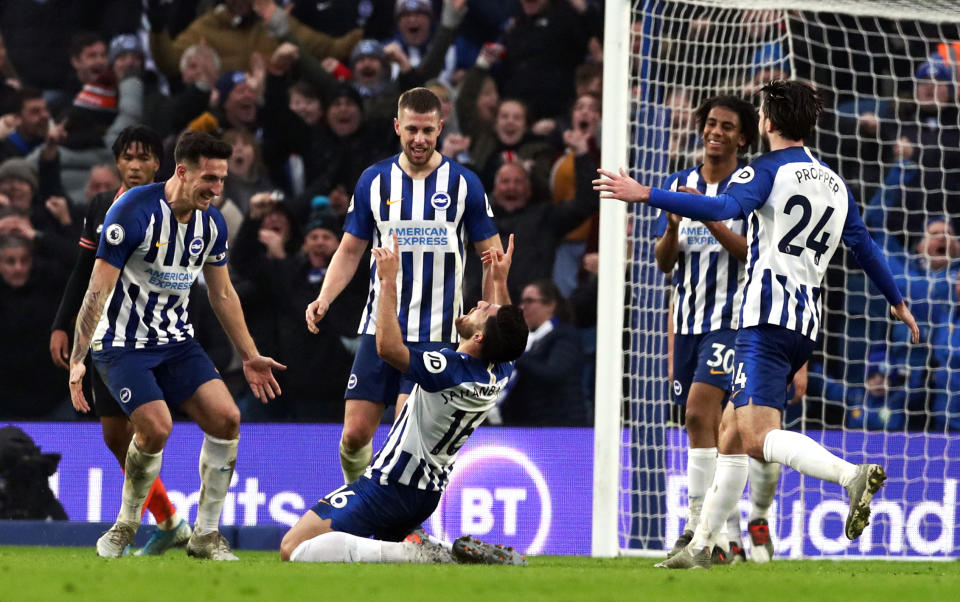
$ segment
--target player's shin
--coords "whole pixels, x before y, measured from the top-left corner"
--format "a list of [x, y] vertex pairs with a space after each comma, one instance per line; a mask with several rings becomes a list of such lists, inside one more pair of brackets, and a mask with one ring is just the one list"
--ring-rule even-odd
[[131, 441], [128, 448], [125, 461], [125, 472], [120, 512], [117, 521], [121, 522], [139, 524], [144, 503], [149, 492], [160, 471], [162, 463], [162, 450], [154, 454], [147, 453], [140, 450], [136, 443], [136, 436]]
[[202, 534], [218, 530], [220, 516], [225, 496], [228, 490], [235, 467], [237, 455], [238, 439], [228, 440], [219, 439], [205, 434], [200, 456], [200, 474], [202, 482], [197, 512], [196, 533]]
[[751, 458], [749, 468], [751, 510], [749, 516], [750, 521], [761, 518], [766, 519], [775, 495], [780, 473], [780, 463], [764, 462]]
[[688, 463], [687, 467], [688, 479], [689, 517], [684, 529], [691, 531], [695, 530], [699, 522], [705, 494], [713, 481], [716, 468], [717, 456], [717, 447], [693, 448], [688, 450]]
[[787, 465], [805, 475], [847, 486], [857, 476], [857, 467], [831, 453], [811, 438], [796, 432], [774, 429], [767, 433], [763, 446], [764, 461]]
[[743, 493], [746, 484], [748, 472], [748, 457], [744, 454], [726, 455], [721, 453], [717, 459], [716, 471], [713, 483], [706, 494], [699, 524], [690, 545], [690, 550], [697, 550], [708, 546], [712, 547], [731, 513]]
[[294, 562], [353, 562], [376, 563], [406, 563], [417, 562], [416, 556], [410, 547], [401, 542], [390, 542], [358, 537], [343, 532], [331, 531], [305, 541], [298, 545], [291, 554], [290, 560]]

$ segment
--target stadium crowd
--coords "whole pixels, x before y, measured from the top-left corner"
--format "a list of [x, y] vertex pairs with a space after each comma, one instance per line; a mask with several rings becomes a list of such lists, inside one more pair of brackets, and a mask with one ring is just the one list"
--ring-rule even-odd
[[[322, 3], [263, 0], [99, 0], [57, 1], [11, 0], [0, 5], [0, 340], [3, 419], [78, 419], [67, 394], [67, 374], [51, 360], [51, 325], [76, 255], [86, 209], [97, 195], [113, 195], [121, 185], [113, 143], [126, 127], [145, 124], [163, 140], [155, 180], [171, 174], [173, 142], [185, 129], [213, 133], [234, 146], [224, 193], [217, 201], [230, 230], [230, 269], [253, 335], [263, 352], [291, 368], [278, 377], [285, 395], [265, 406], [246, 393], [236, 360], [202, 293], [191, 295], [190, 311], [199, 337], [237, 397], [245, 420], [338, 421], [370, 277], [367, 257], [314, 336], [302, 326], [302, 309], [317, 295], [340, 239], [353, 188], [365, 167], [400, 151], [392, 122], [401, 91], [426, 85], [441, 98], [445, 123], [438, 148], [480, 175], [501, 237], [518, 234], [509, 294], [522, 305], [532, 337], [491, 423], [588, 426], [592, 420], [592, 354], [595, 347], [598, 208], [590, 183], [599, 162], [602, 4], [600, 0], [336, 0]], [[955, 310], [960, 294], [960, 125], [958, 115], [958, 44], [901, 49], [904, 57], [919, 57], [890, 92], [895, 102], [868, 101], [876, 79], [839, 82], [813, 64], [785, 59], [781, 16], [771, 11], [746, 11], [755, 52], [753, 66], [714, 86], [681, 81], [661, 94], [663, 113], [636, 117], [639, 123], [668, 123], [666, 174], [696, 163], [698, 136], [692, 115], [698, 103], [715, 92], [744, 93], [775, 77], [793, 76], [841, 89], [820, 130], [836, 133], [808, 141], [852, 186], [871, 231], [884, 250], [923, 330], [925, 344], [907, 350], [905, 334], [889, 324], [878, 294], [843, 267], [850, 259], [837, 255], [828, 286], [854, 292], [827, 297], [823, 351], [811, 365], [808, 397], [828, 427], [960, 429], [960, 321]], [[682, 36], [648, 52], [718, 63], [730, 59], [698, 43], [711, 28], [693, 15]], [[473, 256], [466, 268], [464, 306], [471, 307], [480, 296], [480, 260]], [[826, 27], [807, 33], [828, 49], [833, 31]], [[888, 341], [867, 349], [865, 340]]]

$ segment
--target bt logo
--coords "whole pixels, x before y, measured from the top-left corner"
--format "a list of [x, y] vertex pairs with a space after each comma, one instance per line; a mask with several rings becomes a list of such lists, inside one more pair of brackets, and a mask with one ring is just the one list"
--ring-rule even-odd
[[537, 554], [542, 552], [551, 528], [553, 511], [551, 493], [542, 472], [524, 453], [509, 447], [493, 445], [476, 447], [466, 450], [458, 459], [445, 493], [431, 519], [431, 528], [437, 537], [450, 540], [460, 535], [469, 534], [514, 547], [526, 554]]

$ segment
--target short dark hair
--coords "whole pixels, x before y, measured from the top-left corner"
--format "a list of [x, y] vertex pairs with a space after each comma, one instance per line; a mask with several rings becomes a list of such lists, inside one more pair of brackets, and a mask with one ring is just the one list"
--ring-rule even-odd
[[322, 98], [319, 89], [307, 80], [300, 79], [291, 85], [288, 90], [288, 94], [296, 93], [308, 98], [314, 99], [322, 102]]
[[84, 49], [98, 42], [106, 44], [105, 40], [97, 33], [88, 31], [82, 31], [75, 34], [71, 39], [69, 49], [70, 57], [73, 58], [77, 57], [82, 53]]
[[424, 114], [436, 111], [439, 115], [441, 111], [441, 102], [434, 92], [424, 87], [417, 87], [406, 91], [400, 97], [398, 103], [398, 114], [405, 108], [409, 109], [415, 113], [419, 113]]
[[796, 141], [802, 141], [813, 133], [823, 108], [823, 101], [816, 89], [805, 83], [797, 81], [774, 80], [761, 87], [762, 110], [774, 128], [785, 138]]
[[159, 161], [163, 155], [163, 145], [161, 136], [156, 131], [149, 127], [142, 125], [132, 125], [123, 129], [116, 138], [112, 146], [112, 150], [115, 160], [119, 158], [131, 145], [139, 144], [145, 150], [151, 154]]
[[195, 165], [199, 163], [201, 157], [211, 159], [229, 159], [232, 154], [232, 146], [225, 142], [207, 133], [187, 131], [178, 138], [174, 153], [174, 159], [177, 164], [184, 163]]
[[13, 247], [26, 247], [32, 255], [33, 249], [33, 242], [30, 240], [18, 234], [5, 234], [0, 236], [0, 250]]
[[738, 149], [738, 154], [742, 151], [747, 151], [755, 144], [759, 137], [758, 120], [758, 112], [750, 102], [732, 95], [718, 95], [710, 98], [703, 102], [697, 109], [695, 114], [698, 126], [698, 133], [702, 135], [710, 112], [713, 108], [720, 107], [732, 111], [738, 115], [740, 131], [746, 144]]
[[29, 86], [22, 86], [16, 95], [16, 108], [15, 112], [19, 113], [22, 112], [24, 104], [28, 101], [45, 98], [42, 91], [37, 88]]
[[488, 318], [485, 325], [483, 342], [480, 353], [480, 359], [487, 362], [501, 363], [515, 360], [525, 351], [528, 334], [528, 328], [523, 318], [523, 314], [519, 306], [511, 305], [504, 305], [499, 308], [496, 315]]

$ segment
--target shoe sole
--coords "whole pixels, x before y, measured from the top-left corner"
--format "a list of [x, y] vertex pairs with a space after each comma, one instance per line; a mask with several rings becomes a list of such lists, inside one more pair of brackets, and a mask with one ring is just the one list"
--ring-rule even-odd
[[520, 562], [513, 562], [513, 557], [517, 552], [500, 548], [492, 544], [488, 544], [471, 537], [466, 538], [458, 538], [452, 547], [452, 555], [459, 562], [467, 564], [486, 564], [526, 566], [526, 560], [520, 555]]
[[863, 492], [855, 503], [851, 499], [851, 510], [845, 528], [845, 535], [850, 541], [858, 538], [869, 523], [871, 510], [869, 505], [877, 491], [883, 486], [887, 477], [882, 467], [875, 465], [868, 467], [867, 483]]

